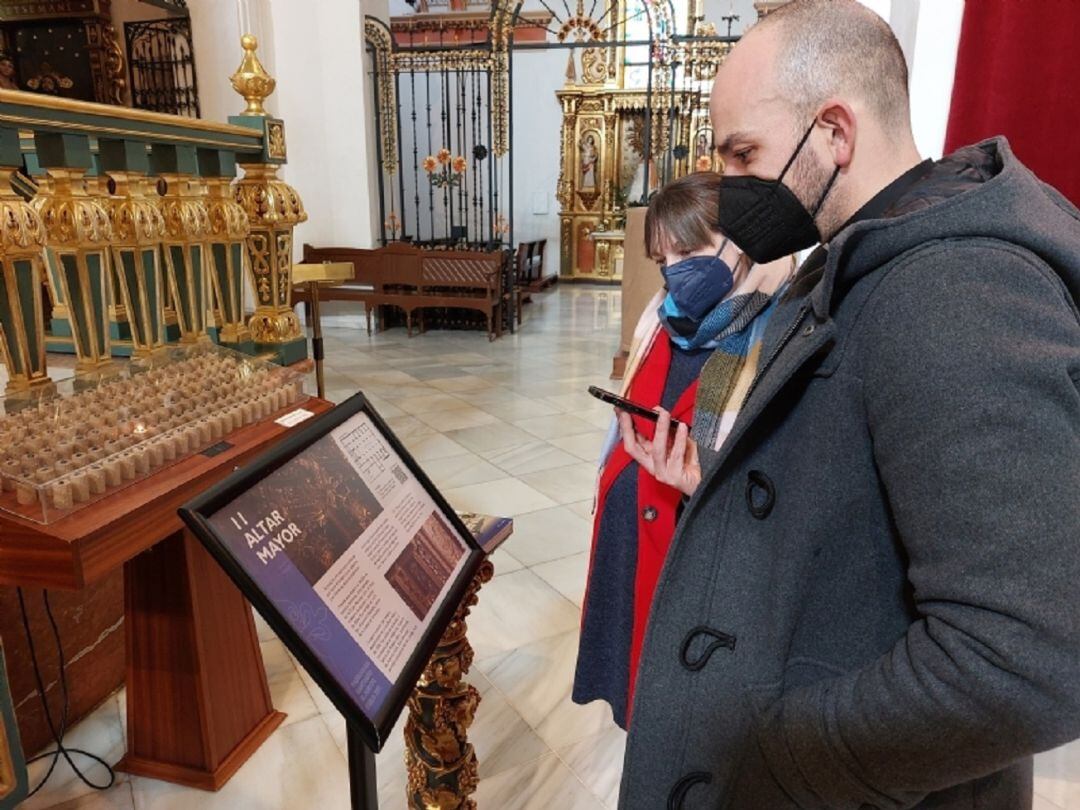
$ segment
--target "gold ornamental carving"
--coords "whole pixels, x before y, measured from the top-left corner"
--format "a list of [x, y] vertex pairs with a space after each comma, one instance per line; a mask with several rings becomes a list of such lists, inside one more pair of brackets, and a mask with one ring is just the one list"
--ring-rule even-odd
[[164, 287], [159, 245], [167, 234], [159, 196], [144, 173], [117, 171], [110, 173], [114, 195], [108, 199], [113, 231], [112, 253], [113, 279], [113, 302], [110, 308], [110, 316], [119, 329], [125, 326], [129, 329], [133, 356], [146, 356], [165, 344]]
[[234, 198], [246, 215], [250, 224], [247, 246], [252, 284], [256, 297], [256, 310], [248, 325], [256, 343], [282, 343], [298, 339], [302, 336], [299, 320], [291, 306], [291, 272], [293, 229], [295, 225], [308, 219], [301, 200], [295, 189], [277, 177], [277, 166], [262, 164], [243, 164], [244, 177], [233, 186]]
[[[394, 52], [391, 56], [392, 71], [404, 73], [411, 72], [435, 72], [459, 70], [468, 70], [487, 71], [492, 69], [491, 53], [487, 51], [473, 50], [421, 52], [405, 51]], [[389, 113], [396, 118], [396, 108], [392, 108]]]
[[591, 84], [600, 84], [607, 80], [607, 59], [604, 51], [599, 48], [588, 48], [583, 50], [581, 58], [582, 66], [582, 77], [585, 82]]
[[244, 299], [246, 239], [250, 233], [250, 221], [242, 206], [235, 201], [229, 179], [222, 177], [208, 178], [209, 246], [212, 265], [209, 273], [213, 295], [213, 304], [221, 342], [235, 346], [251, 340], [251, 333], [244, 321]]
[[144, 174], [123, 172], [111, 172], [110, 176], [115, 184], [114, 196], [108, 200], [114, 240], [119, 245], [137, 247], [154, 245], [165, 236], [165, 223], [156, 191], [150, 187], [150, 181]]
[[490, 83], [491, 87], [491, 103], [493, 140], [492, 147], [493, 154], [497, 157], [504, 157], [510, 149], [509, 101], [510, 93], [509, 70], [509, 47], [514, 25], [514, 10], [508, 2], [495, 5], [491, 25], [492, 42]]
[[5, 256], [20, 256], [39, 253], [44, 249], [46, 241], [46, 230], [41, 218], [33, 206], [12, 190], [9, 179], [13, 170], [5, 167], [0, 169], [0, 241]]
[[270, 159], [281, 161], [285, 161], [287, 156], [286, 142], [283, 122], [279, 121], [273, 121], [267, 124], [267, 154]]
[[208, 231], [211, 236], [217, 239], [239, 240], [245, 238], [251, 229], [246, 210], [234, 199], [229, 181], [225, 178], [210, 178], [207, 182], [208, 195], [206, 205], [208, 212]]
[[484, 560], [408, 701], [408, 716], [405, 727], [406, 763], [408, 776], [407, 805], [410, 810], [476, 810], [476, 803], [472, 796], [478, 784], [478, 763], [472, 744], [468, 742], [467, 733], [481, 699], [476, 688], [464, 682], [463, 677], [472, 665], [474, 653], [466, 635], [466, 620], [472, 607], [477, 603], [479, 588], [492, 578], [494, 570], [490, 560]]
[[365, 19], [365, 40], [373, 49], [375, 61], [376, 102], [379, 108], [380, 137], [382, 145], [383, 169], [390, 174], [394, 174], [398, 167], [398, 154], [397, 105], [395, 83], [393, 74], [392, 37], [390, 31], [383, 22], [368, 15]]
[[167, 190], [161, 201], [165, 230], [165, 236], [169, 241], [184, 242], [198, 242], [210, 234], [209, 214], [204, 197], [205, 187], [202, 181], [193, 176], [178, 174], [161, 174], [161, 179], [165, 181]]
[[230, 79], [232, 86], [244, 99], [247, 105], [241, 115], [260, 116], [264, 117], [268, 115], [264, 107], [264, 100], [272, 94], [276, 86], [276, 81], [268, 74], [256, 55], [258, 45], [257, 38], [250, 34], [244, 34], [241, 38], [241, 45], [244, 55], [240, 66]]
[[[42, 220], [47, 236], [48, 287], [53, 307], [53, 320], [69, 320], [77, 359], [76, 370], [89, 373], [111, 364], [111, 344], [108, 325], [108, 287], [110, 283], [110, 244], [113, 237], [110, 214], [97, 195], [89, 195], [85, 169], [50, 168], [40, 181], [38, 195], [30, 202]], [[94, 181], [93, 189], [98, 192], [99, 184]]]
[[[0, 167], [0, 283], [5, 293], [4, 306], [0, 308], [0, 356], [8, 370], [7, 394], [51, 385], [46, 364], [44, 315], [42, 301], [38, 292], [45, 278], [44, 254], [47, 236], [44, 224], [34, 207], [12, 189], [11, 180], [15, 172], [14, 167]], [[33, 291], [28, 300], [23, 294], [28, 289]]]
[[192, 343], [208, 340], [207, 327], [207, 240], [210, 234], [210, 220], [205, 197], [206, 191], [204, 182], [192, 175], [172, 173], [162, 173], [159, 178], [164, 182], [165, 192], [161, 200], [165, 229], [162, 248], [171, 306], [180, 329], [180, 343]]
[[106, 77], [106, 82], [110, 95], [110, 102], [119, 105], [125, 105], [127, 84], [124, 52], [119, 41], [119, 36], [114, 26], [110, 23], [106, 23], [103, 27], [102, 34], [104, 50], [104, 66]]
[[[294, 188], [278, 177], [278, 166], [273, 163], [240, 163], [244, 175], [232, 187], [233, 198], [248, 218], [249, 230], [246, 240], [249, 273], [255, 294], [256, 309], [247, 325], [256, 344], [276, 344], [283, 357], [287, 350], [282, 344], [296, 343], [304, 340], [297, 315], [292, 309], [292, 255], [294, 226], [308, 219], [301, 198]], [[266, 72], [255, 55], [257, 43], [253, 36], [245, 35], [241, 40], [244, 56], [240, 67], [232, 79], [233, 88], [244, 97], [248, 105], [242, 115], [266, 116], [262, 101], [274, 91], [275, 81]], [[274, 149], [273, 136], [268, 134], [271, 158]]]
[[31, 203], [39, 214], [48, 234], [49, 246], [75, 249], [108, 245], [112, 237], [111, 220], [109, 213], [98, 198], [89, 196], [86, 189], [85, 169], [50, 169], [47, 175], [39, 181], [39, 194]]
[[299, 224], [308, 219], [299, 195], [295, 189], [277, 176], [277, 167], [269, 164], [242, 164], [245, 176], [234, 185], [235, 199], [247, 216], [252, 228]]

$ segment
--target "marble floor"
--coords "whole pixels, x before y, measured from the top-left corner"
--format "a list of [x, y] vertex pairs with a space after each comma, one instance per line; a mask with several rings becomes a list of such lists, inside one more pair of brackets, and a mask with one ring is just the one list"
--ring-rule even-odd
[[[598, 810], [615, 807], [625, 738], [603, 706], [576, 707], [569, 699], [588, 550], [595, 461], [611, 411], [584, 393], [589, 384], [606, 385], [619, 328], [619, 292], [613, 288], [564, 287], [533, 298], [519, 333], [490, 343], [478, 332], [432, 332], [409, 339], [400, 328], [368, 338], [361, 314], [334, 303], [326, 307], [327, 397], [337, 402], [362, 389], [456, 508], [515, 517], [515, 535], [494, 555], [496, 577], [484, 587], [468, 625], [477, 656], [469, 678], [483, 696], [471, 737], [479, 756], [481, 781], [476, 797], [480, 810]], [[220, 792], [212, 794], [120, 774], [110, 790], [96, 793], [75, 779], [66, 764], [61, 764], [41, 792], [21, 806], [70, 810], [180, 810], [185, 809], [276, 810], [349, 808], [344, 726], [340, 716], [265, 625], [259, 622], [262, 649], [274, 702], [289, 718]], [[1080, 810], [1080, 743], [1038, 757], [1035, 810]], [[117, 762], [124, 749], [124, 697], [121, 691], [68, 733], [67, 743]], [[397, 731], [378, 759], [380, 805], [388, 810], [403, 809], [405, 779], [401, 733]], [[102, 780], [101, 768], [88, 768], [91, 779]], [[44, 769], [33, 767], [33, 785]]]

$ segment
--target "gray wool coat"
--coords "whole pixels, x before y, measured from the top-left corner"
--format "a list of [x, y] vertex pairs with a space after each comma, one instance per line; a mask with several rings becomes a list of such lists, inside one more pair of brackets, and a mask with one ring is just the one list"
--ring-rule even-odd
[[1014, 810], [1031, 807], [1031, 755], [1080, 736], [1080, 313], [1080, 213], [1018, 162], [1002, 138], [949, 155], [904, 195], [887, 218], [855, 222], [832, 240], [824, 270], [800, 284], [769, 322], [760, 374], [725, 446], [704, 470], [702, 484], [684, 511], [655, 596], [639, 672], [620, 798], [623, 810], [855, 810], [859, 809]]

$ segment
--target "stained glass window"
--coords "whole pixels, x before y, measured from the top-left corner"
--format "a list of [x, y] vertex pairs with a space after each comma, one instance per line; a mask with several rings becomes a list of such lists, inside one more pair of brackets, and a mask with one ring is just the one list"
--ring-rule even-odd
[[[687, 20], [689, 0], [628, 0], [625, 10], [623, 33], [625, 42], [641, 42], [649, 40], [662, 41], [673, 34], [686, 32], [678, 30], [679, 21]], [[648, 83], [648, 63], [651, 57], [651, 47], [646, 45], [634, 45], [624, 47], [625, 87], [645, 88]]]

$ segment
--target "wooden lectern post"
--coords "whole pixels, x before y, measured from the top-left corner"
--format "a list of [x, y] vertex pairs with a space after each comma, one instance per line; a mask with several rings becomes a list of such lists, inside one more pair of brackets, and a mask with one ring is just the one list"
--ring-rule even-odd
[[286, 715], [273, 709], [252, 613], [242, 594], [198, 541], [185, 529], [125, 563], [125, 616], [128, 656], [126, 669], [128, 733], [128, 752], [118, 765], [119, 770], [207, 790], [218, 790], [282, 722]]

